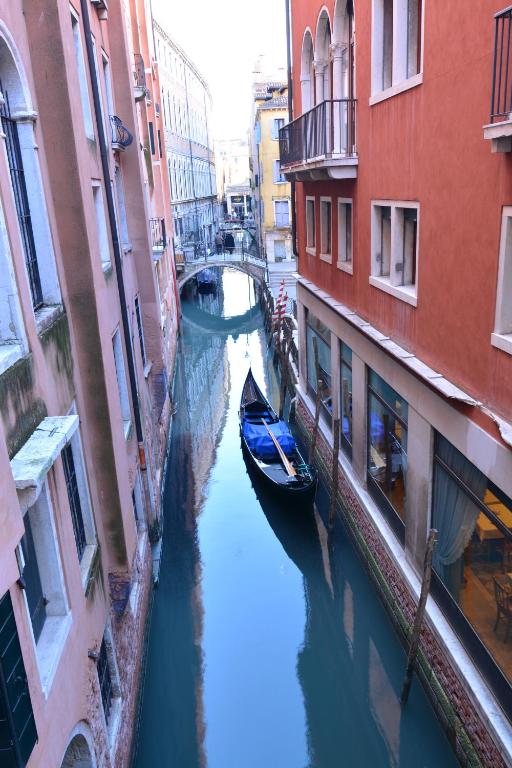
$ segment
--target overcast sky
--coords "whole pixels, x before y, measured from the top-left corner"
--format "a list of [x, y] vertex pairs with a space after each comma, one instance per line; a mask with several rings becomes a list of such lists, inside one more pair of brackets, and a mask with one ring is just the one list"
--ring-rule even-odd
[[246, 135], [250, 119], [252, 74], [259, 54], [264, 54], [267, 67], [273, 72], [278, 66], [286, 67], [286, 41], [284, 0], [257, 0], [250, 2], [241, 0], [153, 0], [153, 11], [155, 18], [184, 50], [196, 65], [209, 84], [214, 104], [214, 131], [216, 138], [241, 138]]

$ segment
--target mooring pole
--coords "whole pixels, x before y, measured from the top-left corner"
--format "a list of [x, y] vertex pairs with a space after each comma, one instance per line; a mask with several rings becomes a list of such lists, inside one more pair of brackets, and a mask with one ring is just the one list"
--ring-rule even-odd
[[428, 596], [430, 588], [432, 568], [432, 556], [437, 534], [437, 530], [431, 529], [428, 537], [424, 560], [422, 586], [416, 615], [412, 632], [405, 677], [401, 695], [401, 701], [402, 705], [406, 704], [409, 696], [413, 675], [415, 662], [419, 645], [420, 635], [422, 625]]
[[332, 467], [332, 476], [331, 499], [329, 518], [329, 528], [333, 528], [335, 520], [338, 486], [339, 458], [340, 432], [340, 422], [339, 418], [333, 420], [333, 444]]

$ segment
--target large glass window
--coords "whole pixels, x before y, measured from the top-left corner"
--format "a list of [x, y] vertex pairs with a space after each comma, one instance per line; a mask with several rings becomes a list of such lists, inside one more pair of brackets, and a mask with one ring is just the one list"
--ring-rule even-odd
[[318, 385], [318, 381], [315, 363], [314, 340], [315, 338], [318, 352], [319, 379], [322, 383], [322, 397], [321, 401], [323, 413], [330, 423], [332, 416], [331, 369], [330, 330], [310, 312], [308, 311], [306, 317], [307, 370], [307, 381], [309, 393], [316, 399]]
[[403, 538], [404, 533], [407, 461], [407, 432], [408, 404], [403, 398], [373, 371], [368, 370], [368, 423], [367, 427], [368, 443], [367, 464], [369, 489], [379, 505], [387, 515], [396, 532]]
[[345, 343], [341, 342], [341, 365], [340, 388], [341, 428], [340, 441], [343, 449], [350, 457], [352, 454], [352, 350]]
[[[450, 603], [455, 603], [510, 684], [512, 680], [512, 531], [512, 501], [442, 436], [437, 433], [435, 444], [432, 523], [439, 533], [433, 556], [433, 565], [435, 572], [451, 598]], [[470, 640], [470, 650], [482, 660], [482, 651]], [[467, 625], [462, 621], [461, 628], [467, 637]]]

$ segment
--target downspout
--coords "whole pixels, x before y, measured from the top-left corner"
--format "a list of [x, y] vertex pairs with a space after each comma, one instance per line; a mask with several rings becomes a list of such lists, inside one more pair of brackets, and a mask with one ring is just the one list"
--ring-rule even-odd
[[[287, 48], [287, 65], [288, 87], [288, 117], [290, 124], [293, 119], [293, 91], [292, 68], [291, 35], [291, 15], [290, 0], [285, 0], [286, 26]], [[294, 257], [298, 260], [297, 239], [296, 214], [296, 185], [295, 181], [290, 181], [291, 207], [292, 239], [292, 246]]]
[[109, 224], [112, 237], [115, 267], [120, 304], [127, 359], [131, 397], [134, 415], [136, 435], [138, 444], [139, 462], [143, 475], [146, 499], [150, 499], [146, 473], [147, 468], [136, 376], [130, 332], [130, 327], [123, 276], [120, 245], [116, 219], [108, 158], [108, 152], [104, 130], [99, 87], [97, 80], [89, 16], [89, 5], [88, 0], [80, 0], [90, 78], [92, 87], [95, 118], [107, 204]]

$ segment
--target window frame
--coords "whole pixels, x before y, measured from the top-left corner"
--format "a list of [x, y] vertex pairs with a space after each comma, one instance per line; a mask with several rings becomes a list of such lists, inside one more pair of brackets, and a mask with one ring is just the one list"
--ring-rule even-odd
[[87, 74], [87, 68], [85, 64], [84, 49], [82, 38], [82, 28], [80, 15], [76, 11], [70, 4], [69, 8], [70, 12], [73, 41], [73, 48], [79, 86], [82, 109], [84, 128], [87, 139], [95, 141], [94, 121], [93, 121], [89, 86]]
[[491, 335], [491, 344], [502, 351], [512, 354], [512, 234], [512, 206], [504, 206], [502, 210], [498, 268], [497, 282], [495, 319], [494, 330]]
[[[282, 199], [273, 199], [274, 211], [274, 219], [275, 227], [280, 229], [284, 229], [289, 228], [291, 224], [290, 213], [290, 198], [284, 198]], [[287, 208], [287, 222], [284, 224], [278, 222], [278, 204], [286, 204]]]
[[[420, 216], [420, 205], [419, 201], [389, 200], [371, 200], [371, 273], [369, 277], [369, 284], [414, 307], [418, 305], [419, 274]], [[416, 245], [414, 257], [414, 269], [415, 283], [403, 285], [397, 284], [393, 276], [397, 270], [397, 264], [404, 262], [398, 257], [403, 255], [403, 239], [399, 230], [400, 224], [401, 211], [416, 209]], [[382, 261], [379, 257], [381, 241], [381, 215], [377, 210], [383, 208], [390, 208], [390, 237], [389, 274], [380, 274], [382, 267]], [[401, 245], [401, 255], [399, 253]]]
[[[349, 459], [352, 460], [353, 442], [353, 434], [352, 413], [349, 421], [350, 441], [345, 435], [343, 430], [344, 408], [344, 399], [342, 386], [343, 384], [343, 367], [347, 368], [350, 372], [351, 380], [353, 383], [353, 373], [352, 360], [353, 350], [343, 340], [339, 339], [339, 368], [340, 372], [339, 389], [339, 395], [340, 399], [339, 403], [340, 423], [340, 446]], [[343, 354], [344, 349], [349, 350], [351, 359], [350, 364]], [[352, 393], [350, 395], [352, 401]]]
[[[312, 256], [316, 256], [317, 231], [316, 218], [316, 196], [306, 196], [305, 200], [306, 216], [305, 215], [306, 223], [306, 252]], [[310, 220], [309, 213], [312, 206], [312, 216]]]
[[[332, 197], [328, 196], [320, 196], [320, 259], [330, 264], [332, 263], [333, 239], [333, 210]], [[324, 221], [324, 210], [327, 210], [328, 205], [329, 214], [328, 221]]]
[[106, 273], [111, 271], [112, 267], [112, 259], [111, 244], [109, 234], [109, 228], [107, 222], [107, 212], [105, 208], [105, 199], [102, 181], [94, 178], [91, 182], [96, 223], [96, 229], [98, 240], [98, 252], [100, 257], [102, 270]]
[[124, 346], [120, 326], [117, 327], [112, 336], [112, 346], [114, 361], [114, 366], [118, 387], [118, 391], [120, 412], [125, 438], [127, 441], [131, 433], [132, 421], [131, 407], [126, 370]]
[[407, 76], [408, 38], [408, 0], [393, 0], [393, 26], [391, 60], [391, 85], [385, 88], [382, 83], [383, 74], [384, 38], [384, 17], [383, 6], [384, 0], [373, 0], [372, 5], [371, 38], [371, 93], [368, 104], [372, 106], [380, 102], [419, 85], [423, 82], [424, 52], [425, 0], [418, 0], [420, 17], [418, 42], [421, 50], [417, 56], [420, 71], [413, 75]]
[[280, 159], [273, 159], [273, 184], [286, 184], [287, 182], [285, 175], [281, 171]]
[[[353, 237], [354, 233], [353, 222], [353, 198], [337, 197], [337, 223], [338, 241], [337, 268], [349, 274], [353, 274]], [[347, 248], [347, 232], [348, 234], [347, 223], [350, 220], [350, 249]], [[345, 243], [346, 258], [341, 258], [341, 244]], [[347, 206], [350, 206], [350, 219], [347, 216]], [[340, 212], [344, 208], [344, 214]]]

